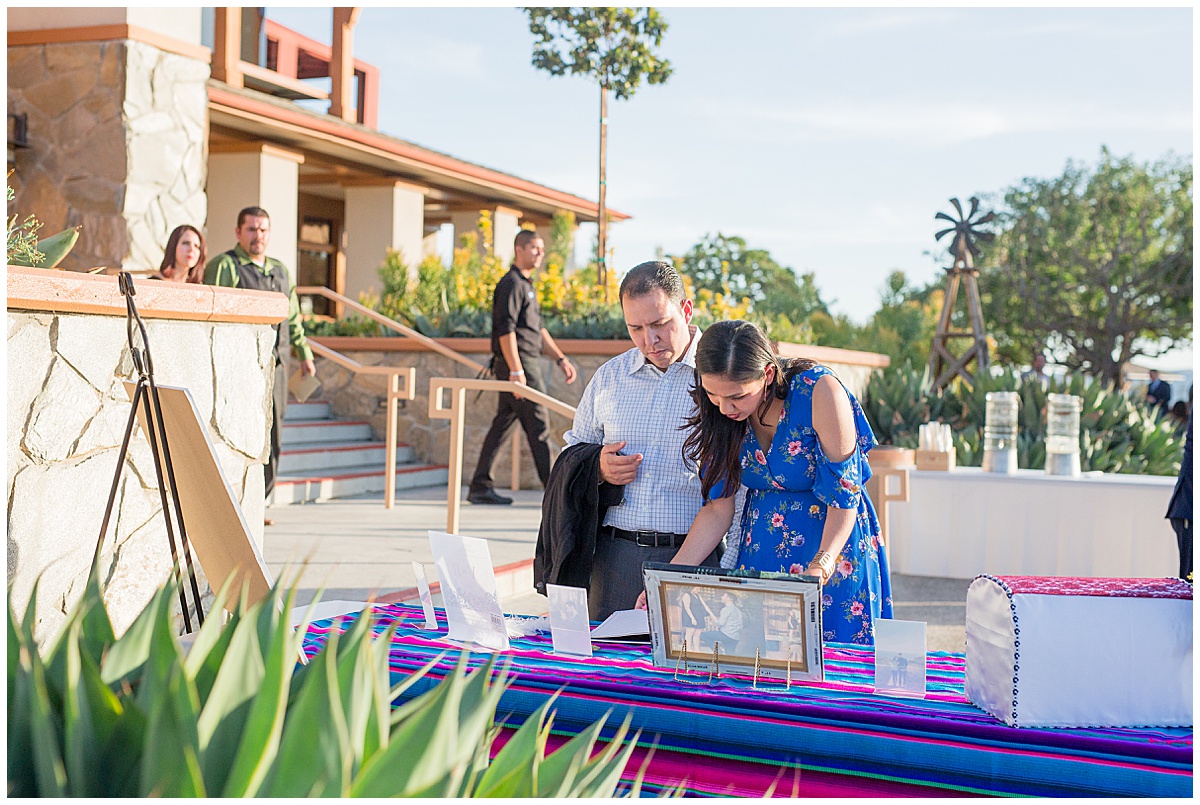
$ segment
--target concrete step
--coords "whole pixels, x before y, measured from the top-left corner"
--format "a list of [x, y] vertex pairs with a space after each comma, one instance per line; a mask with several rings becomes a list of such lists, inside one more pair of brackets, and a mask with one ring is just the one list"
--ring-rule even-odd
[[[337, 474], [299, 475], [280, 475], [276, 480], [271, 506], [280, 506], [381, 492], [384, 488], [385, 476], [384, 468], [380, 466], [347, 468]], [[397, 468], [395, 489], [399, 490], [423, 487], [445, 486], [448, 480], [448, 469], [445, 465], [413, 464]]]
[[296, 402], [289, 402], [285, 410], [284, 422], [323, 420], [333, 419], [330, 403], [323, 401], [309, 401], [304, 403]]
[[283, 446], [307, 445], [311, 447], [315, 443], [343, 443], [355, 441], [366, 442], [374, 440], [374, 434], [368, 422], [364, 420], [331, 420], [327, 421], [297, 422], [284, 422], [281, 431], [281, 442]]
[[[279, 470], [281, 475], [296, 475], [332, 472], [353, 467], [384, 466], [386, 457], [386, 444], [382, 442], [336, 442], [332, 443], [318, 443], [281, 450]], [[411, 463], [414, 458], [414, 449], [408, 444], [397, 444], [396, 461], [398, 465]]]

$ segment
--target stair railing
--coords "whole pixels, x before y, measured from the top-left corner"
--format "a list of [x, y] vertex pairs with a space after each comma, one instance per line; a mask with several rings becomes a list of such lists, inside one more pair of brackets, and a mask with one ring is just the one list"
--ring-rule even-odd
[[415, 330], [323, 286], [297, 286], [294, 291], [301, 296], [320, 296], [358, 313], [381, 325], [423, 344], [426, 348], [458, 363], [477, 373], [483, 370], [484, 366], [422, 334]]
[[398, 421], [398, 400], [415, 400], [416, 382], [416, 372], [415, 368], [364, 365], [315, 341], [310, 340], [309, 345], [314, 354], [327, 359], [355, 374], [385, 376], [387, 380], [385, 446], [385, 508], [392, 509], [395, 502], [395, 485]]
[[[459, 521], [466, 406], [466, 394], [468, 390], [513, 392], [542, 405], [551, 411], [573, 421], [576, 409], [570, 405], [527, 386], [509, 381], [442, 377], [430, 379], [429, 398], [429, 418], [450, 420], [449, 465], [447, 488], [447, 533], [458, 533]], [[517, 489], [519, 477], [519, 466], [514, 455], [513, 469], [513, 488]], [[514, 454], [518, 449], [518, 431], [513, 434]], [[449, 404], [444, 404], [443, 396], [447, 390], [450, 394]]]

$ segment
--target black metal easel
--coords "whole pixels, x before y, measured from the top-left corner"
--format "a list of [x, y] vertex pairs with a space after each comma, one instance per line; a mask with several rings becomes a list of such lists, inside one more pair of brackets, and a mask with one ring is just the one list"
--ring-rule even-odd
[[[139, 402], [143, 405], [148, 437], [152, 453], [172, 560], [172, 569], [178, 585], [180, 602], [186, 633], [193, 632], [178, 549], [176, 543], [167, 490], [168, 483], [178, 526], [183, 558], [189, 578], [199, 628], [205, 623], [200, 594], [188, 541], [157, 387], [155, 383], [147, 333], [134, 301], [136, 292], [131, 274], [121, 270], [118, 279], [120, 292], [126, 299], [128, 344], [138, 379], [110, 493], [92, 565], [97, 565], [113, 511], [122, 473], [137, 415]], [[141, 348], [136, 344], [135, 335], [140, 338]], [[158, 447], [160, 441], [162, 446], [161, 459]]]

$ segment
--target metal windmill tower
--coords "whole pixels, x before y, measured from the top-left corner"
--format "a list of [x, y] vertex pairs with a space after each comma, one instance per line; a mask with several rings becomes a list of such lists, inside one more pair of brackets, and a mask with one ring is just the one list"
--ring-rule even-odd
[[[989, 242], [995, 238], [993, 233], [981, 231], [976, 228], [990, 222], [996, 217], [992, 211], [977, 218], [979, 198], [970, 197], [970, 213], [965, 215], [957, 197], [949, 200], [959, 215], [957, 219], [939, 211], [934, 218], [947, 220], [954, 225], [935, 234], [937, 240], [950, 233], [954, 235], [948, 250], [954, 259], [953, 265], [947, 269], [948, 285], [937, 329], [933, 339], [929, 363], [930, 376], [935, 390], [943, 387], [959, 374], [972, 384], [975, 378], [967, 368], [972, 360], [977, 360], [977, 370], [986, 370], [989, 362], [978, 284], [978, 270], [974, 266], [974, 257], [980, 253], [975, 241]], [[951, 330], [951, 321], [960, 288], [964, 283], [971, 330]], [[949, 345], [950, 339], [973, 339], [971, 345], [960, 355], [955, 355]]]

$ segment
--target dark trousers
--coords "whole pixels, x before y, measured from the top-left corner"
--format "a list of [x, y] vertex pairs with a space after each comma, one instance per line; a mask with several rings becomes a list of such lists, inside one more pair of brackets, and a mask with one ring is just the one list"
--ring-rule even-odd
[[[652, 547], [638, 546], [635, 542], [614, 537], [605, 527], [597, 537], [588, 592], [589, 618], [594, 621], [603, 621], [615, 611], [632, 609], [644, 588], [642, 565], [646, 562], [670, 563], [679, 547]], [[715, 567], [719, 565], [720, 554], [717, 548], [700, 565]]]
[[288, 390], [287, 385], [287, 363], [277, 358], [274, 371], [274, 377], [272, 415], [272, 424], [270, 436], [271, 449], [269, 459], [264, 469], [265, 496], [269, 497], [273, 490], [277, 474], [279, 459], [281, 452], [281, 428], [286, 408]]
[[1186, 579], [1193, 573], [1193, 557], [1192, 553], [1193, 545], [1192, 521], [1188, 519], [1170, 518], [1170, 522], [1175, 531], [1179, 550], [1180, 561], [1179, 578]]
[[[548, 412], [546, 408], [527, 399], [516, 399], [510, 392], [500, 392], [496, 415], [484, 440], [477, 465], [469, 487], [471, 493], [493, 490], [494, 482], [492, 471], [497, 453], [514, 426], [519, 421], [526, 435], [537, 471], [543, 486], [547, 484], [550, 472], [549, 423]], [[522, 355], [522, 360], [527, 386], [543, 393], [548, 389], [541, 371], [538, 359]], [[508, 366], [497, 357], [494, 373], [498, 379], [508, 380]]]

